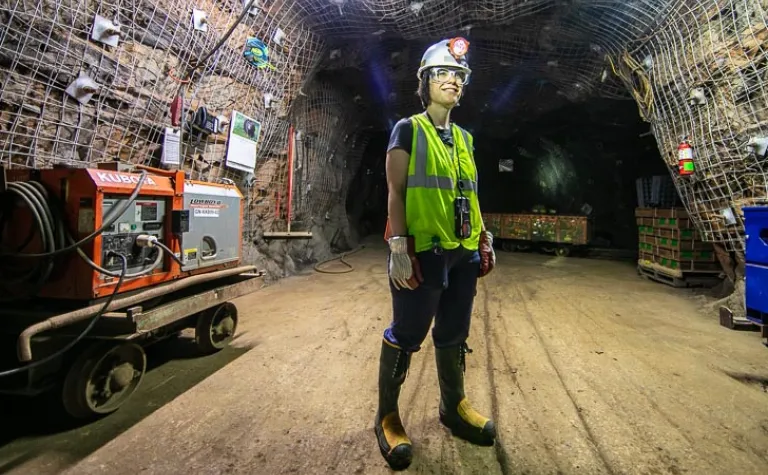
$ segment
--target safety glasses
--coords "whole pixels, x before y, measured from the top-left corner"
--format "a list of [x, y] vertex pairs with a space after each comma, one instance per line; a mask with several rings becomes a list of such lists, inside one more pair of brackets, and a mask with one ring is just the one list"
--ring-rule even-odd
[[466, 85], [469, 83], [470, 75], [465, 71], [457, 69], [441, 68], [433, 68], [429, 70], [429, 76], [432, 81], [439, 83], [446, 83], [455, 78], [456, 82], [461, 85]]

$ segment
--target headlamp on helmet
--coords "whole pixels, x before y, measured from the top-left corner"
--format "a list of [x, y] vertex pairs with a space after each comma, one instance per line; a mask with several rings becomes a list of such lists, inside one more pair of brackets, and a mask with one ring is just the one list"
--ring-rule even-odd
[[469, 42], [465, 39], [461, 37], [457, 37], [450, 40], [448, 44], [448, 48], [451, 54], [457, 61], [461, 61], [467, 53], [469, 46]]

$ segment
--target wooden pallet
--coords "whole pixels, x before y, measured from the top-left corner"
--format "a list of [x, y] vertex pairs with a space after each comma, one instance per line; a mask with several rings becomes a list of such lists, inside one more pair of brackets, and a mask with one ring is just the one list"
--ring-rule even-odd
[[699, 272], [675, 273], [675, 271], [665, 272], [663, 267], [657, 266], [648, 266], [638, 263], [637, 269], [639, 274], [643, 277], [678, 288], [697, 287], [712, 287], [721, 281], [717, 273], [707, 272]]

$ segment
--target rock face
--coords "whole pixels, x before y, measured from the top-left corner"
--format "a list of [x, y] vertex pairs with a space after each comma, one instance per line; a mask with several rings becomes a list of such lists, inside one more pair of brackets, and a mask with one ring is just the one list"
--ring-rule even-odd
[[283, 157], [275, 157], [260, 167], [254, 182], [254, 188], [249, 195], [249, 237], [256, 245], [254, 252], [257, 259], [263, 256], [271, 277], [288, 276], [298, 265], [329, 258], [332, 248], [347, 249], [356, 245], [359, 238], [348, 221], [346, 205], [348, 191], [360, 165], [360, 161], [369, 139], [365, 130], [359, 130], [360, 118], [353, 103], [345, 98], [342, 92], [330, 83], [318, 81], [309, 86], [305, 94], [296, 100], [293, 115], [296, 132], [291, 229], [312, 231], [313, 236], [310, 241], [268, 241], [263, 238], [264, 231], [285, 231], [287, 226], [287, 182], [282, 182], [276, 187], [279, 177], [286, 177], [286, 163]]

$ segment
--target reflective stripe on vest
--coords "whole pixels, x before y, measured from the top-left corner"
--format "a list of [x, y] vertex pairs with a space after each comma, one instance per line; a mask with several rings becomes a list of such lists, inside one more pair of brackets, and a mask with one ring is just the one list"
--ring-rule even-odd
[[[427, 138], [422, 126], [415, 124], [416, 134], [416, 148], [414, 174], [408, 176], [407, 183], [407, 188], [432, 188], [448, 190], [452, 190], [455, 186], [453, 178], [448, 176], [427, 175]], [[466, 179], [459, 180], [459, 188], [463, 191], [470, 191], [477, 192], [477, 185], [474, 180]], [[460, 128], [461, 136], [471, 156], [471, 152], [467, 132]]]

